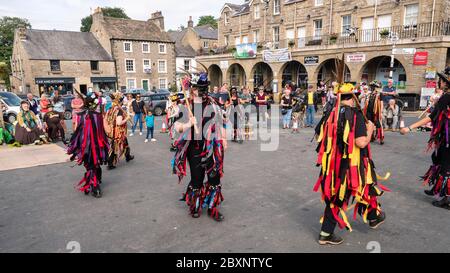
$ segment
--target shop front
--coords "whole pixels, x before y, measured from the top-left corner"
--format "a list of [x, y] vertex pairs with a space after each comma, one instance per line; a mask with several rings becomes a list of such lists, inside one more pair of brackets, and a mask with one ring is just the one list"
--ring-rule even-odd
[[60, 95], [64, 95], [73, 93], [73, 86], [75, 83], [75, 78], [35, 78], [35, 84], [38, 85], [39, 95], [41, 95], [45, 93], [51, 96], [55, 92], [53, 91], [58, 90]]
[[117, 77], [92, 77], [91, 79], [91, 83], [92, 81], [94, 91], [113, 92], [116, 90]]

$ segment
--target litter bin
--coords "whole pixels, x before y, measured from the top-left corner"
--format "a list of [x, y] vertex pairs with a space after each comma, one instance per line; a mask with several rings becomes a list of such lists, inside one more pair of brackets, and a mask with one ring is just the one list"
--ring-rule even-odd
[[404, 94], [399, 94], [399, 99], [403, 101], [404, 103], [404, 111], [418, 111], [420, 107], [420, 96], [419, 94], [411, 93], [402, 93]]

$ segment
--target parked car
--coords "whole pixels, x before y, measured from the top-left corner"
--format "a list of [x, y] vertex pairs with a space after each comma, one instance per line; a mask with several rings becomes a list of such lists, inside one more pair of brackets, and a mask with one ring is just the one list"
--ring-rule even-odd
[[147, 94], [149, 92], [144, 89], [128, 89], [122, 92], [125, 94], [132, 94], [134, 96], [138, 94], [143, 95]]
[[62, 96], [62, 97], [64, 104], [64, 110], [65, 110], [63, 114], [65, 120], [71, 120], [72, 118], [72, 108], [71, 103], [74, 98], [74, 96], [72, 95], [64, 95], [66, 96]]
[[156, 116], [160, 116], [164, 114], [166, 109], [166, 107], [168, 100], [169, 95], [167, 94], [147, 94], [141, 96], [142, 100], [148, 105], [149, 110]]
[[17, 120], [17, 115], [19, 114], [20, 110], [20, 104], [22, 100], [16, 94], [9, 92], [0, 92], [0, 99], [5, 107], [6, 107], [6, 111], [4, 113], [4, 117], [3, 115], [4, 120], [12, 124], [13, 123]]

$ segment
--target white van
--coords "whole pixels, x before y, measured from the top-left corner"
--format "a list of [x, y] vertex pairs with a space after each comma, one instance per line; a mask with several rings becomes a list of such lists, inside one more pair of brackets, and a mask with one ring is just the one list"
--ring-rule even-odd
[[20, 106], [21, 100], [16, 94], [9, 92], [0, 92], [0, 101], [2, 102], [6, 109], [4, 113], [4, 117], [0, 117], [6, 119], [4, 120], [12, 124], [17, 120], [17, 115], [19, 114], [20, 110]]

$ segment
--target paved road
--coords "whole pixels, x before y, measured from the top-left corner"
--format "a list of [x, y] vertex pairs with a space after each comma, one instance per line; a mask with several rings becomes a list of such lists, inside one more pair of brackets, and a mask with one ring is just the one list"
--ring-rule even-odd
[[221, 210], [227, 219], [219, 224], [204, 216], [199, 219], [191, 218], [185, 205], [178, 200], [186, 185], [177, 185], [177, 178], [171, 175], [170, 164], [169, 142], [166, 135], [157, 133], [158, 142], [144, 144], [144, 137], [134, 136], [130, 141], [136, 160], [128, 164], [122, 163], [117, 170], [104, 172], [104, 197], [97, 200], [76, 191], [73, 186], [81, 179], [83, 168], [68, 163], [10, 171], [0, 172], [0, 252], [70, 252], [66, 248], [68, 242], [75, 241], [80, 243], [82, 252], [301, 252], [370, 252], [366, 249], [368, 242], [375, 241], [380, 244], [382, 252], [449, 252], [450, 238], [447, 234], [450, 223], [449, 211], [432, 207], [430, 198], [424, 195], [418, 177], [426, 171], [430, 162], [429, 155], [425, 153], [425, 144], [428, 134], [418, 133], [403, 137], [388, 132], [385, 146], [373, 145], [374, 157], [379, 173], [392, 172], [392, 179], [385, 185], [392, 189], [393, 193], [388, 193], [381, 199], [389, 220], [377, 231], [372, 231], [359, 219], [353, 222], [354, 232], [338, 231], [346, 240], [344, 245], [337, 247], [320, 247], [315, 241], [320, 228], [319, 220], [323, 210], [319, 194], [311, 191], [319, 171], [313, 164], [316, 158], [315, 145], [310, 143], [313, 133], [310, 129], [295, 135], [285, 131], [281, 132], [279, 149], [274, 152], [260, 152], [260, 142], [253, 141], [243, 145], [231, 144], [225, 160], [225, 177], [223, 181], [224, 202]]

